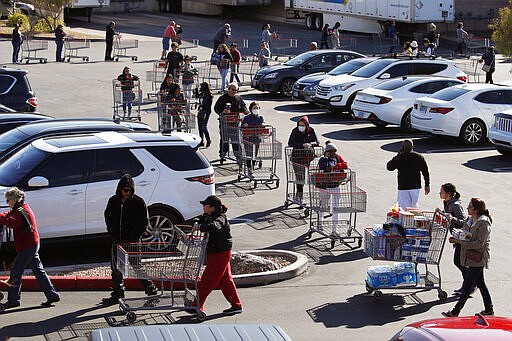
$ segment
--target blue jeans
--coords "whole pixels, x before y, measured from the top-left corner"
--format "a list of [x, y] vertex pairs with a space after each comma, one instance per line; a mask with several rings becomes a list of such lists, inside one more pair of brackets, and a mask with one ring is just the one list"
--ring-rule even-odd
[[25, 268], [30, 267], [34, 275], [38, 281], [48, 301], [49, 300], [54, 300], [60, 297], [45, 271], [38, 254], [39, 248], [39, 244], [32, 248], [18, 251], [14, 261], [10, 272], [9, 283], [16, 285], [8, 288], [8, 302], [17, 303], [21, 303], [22, 276]]
[[19, 43], [12, 42], [13, 48], [12, 63], [17, 63], [18, 61], [19, 52], [21, 47], [21, 44]]
[[132, 108], [132, 102], [133, 102], [135, 98], [135, 94], [131, 91], [126, 90], [122, 90], [122, 106], [124, 114], [125, 116], [128, 108], [128, 116], [132, 115], [131, 114]]
[[221, 82], [222, 80], [221, 86], [221, 90], [225, 90], [225, 89], [229, 82], [229, 78], [228, 78], [230, 71], [229, 69], [224, 69], [220, 68], [219, 70], [221, 77]]
[[61, 62], [62, 60], [62, 53], [64, 42], [62, 41], [56, 41], [56, 62]]

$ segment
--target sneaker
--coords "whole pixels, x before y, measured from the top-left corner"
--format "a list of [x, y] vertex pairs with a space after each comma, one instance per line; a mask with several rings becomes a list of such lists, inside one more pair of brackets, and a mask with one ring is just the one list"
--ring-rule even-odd
[[241, 307], [242, 306], [238, 307], [233, 306], [228, 309], [224, 310], [223, 309], [223, 314], [226, 315], [233, 315], [238, 314], [243, 312], [243, 308]]
[[481, 311], [479, 314], [485, 316], [494, 316], [494, 312], [492, 308], [490, 309], [486, 309]]
[[442, 315], [445, 317], [458, 317], [458, 313], [454, 313], [454, 312], [450, 310], [451, 311], [446, 312], [442, 312]]
[[206, 148], [210, 147], [211, 143], [212, 142], [208, 140], [206, 144]]
[[8, 302], [10, 301], [7, 302], [3, 304], [3, 308], [6, 309], [17, 307], [19, 307], [21, 304], [18, 302]]
[[118, 298], [111, 296], [112, 297], [104, 298], [103, 298], [101, 303], [104, 305], [115, 305], [119, 303], [119, 298]]
[[45, 302], [41, 303], [41, 306], [44, 307], [49, 307], [53, 306], [53, 303], [56, 303], [60, 301], [60, 297], [55, 297], [57, 298], [49, 299]]

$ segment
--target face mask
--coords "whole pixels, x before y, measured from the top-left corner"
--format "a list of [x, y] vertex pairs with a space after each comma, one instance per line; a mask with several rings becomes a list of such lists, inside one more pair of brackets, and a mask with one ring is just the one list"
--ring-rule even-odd
[[252, 112], [254, 115], [259, 116], [260, 110], [258, 109], [253, 109]]
[[298, 130], [302, 133], [306, 131], [306, 127], [304, 126], [298, 126]]

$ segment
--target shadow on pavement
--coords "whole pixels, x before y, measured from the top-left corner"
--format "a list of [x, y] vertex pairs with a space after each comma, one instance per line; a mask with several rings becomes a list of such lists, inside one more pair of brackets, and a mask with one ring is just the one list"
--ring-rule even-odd
[[266, 230], [289, 229], [304, 226], [308, 222], [301, 214], [302, 211], [297, 209], [291, 209], [285, 210], [280, 206], [264, 211], [251, 213], [238, 217], [241, 219], [248, 219], [252, 221], [248, 226], [256, 230]]
[[[342, 253], [338, 255], [328, 255], [322, 256], [317, 260], [316, 264], [321, 265], [335, 263], [348, 262], [368, 258], [368, 255], [361, 249], [355, 249], [357, 250], [352, 250]], [[336, 245], [335, 248], [336, 250]]]
[[[345, 122], [340, 121], [340, 124], [353, 125], [359, 124], [364, 126], [357, 128], [335, 131], [324, 134], [323, 137], [337, 140], [348, 141], [358, 140], [362, 141], [373, 140], [402, 139], [410, 138], [411, 139], [424, 137], [430, 137], [427, 134], [416, 132], [409, 133], [402, 130], [398, 127], [394, 127], [378, 128], [370, 125], [369, 127], [368, 122], [360, 120], [354, 120]], [[397, 149], [398, 152], [399, 147]]]
[[479, 158], [467, 161], [466, 163], [463, 163], [463, 166], [476, 170], [489, 172], [493, 172], [512, 173], [512, 158], [510, 157], [503, 156], [499, 153], [498, 155]]
[[[414, 140], [414, 150], [420, 153], [428, 154], [441, 153], [466, 152], [493, 150], [494, 146], [489, 142], [487, 142], [477, 146], [469, 146], [462, 143], [457, 139], [441, 136], [433, 136]], [[401, 141], [382, 145], [381, 149], [392, 152], [398, 152], [401, 146]]]

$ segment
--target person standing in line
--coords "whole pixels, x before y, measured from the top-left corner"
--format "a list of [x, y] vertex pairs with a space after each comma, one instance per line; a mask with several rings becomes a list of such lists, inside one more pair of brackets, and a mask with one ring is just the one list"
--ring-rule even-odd
[[397, 202], [401, 210], [405, 210], [409, 207], [418, 208], [419, 195], [421, 187], [421, 175], [423, 175], [425, 186], [424, 191], [427, 196], [430, 191], [430, 178], [427, 164], [423, 156], [413, 150], [413, 144], [412, 140], [404, 140], [398, 154], [387, 163], [387, 167], [388, 171], [398, 170], [398, 191]]
[[198, 283], [199, 309], [203, 312], [205, 302], [210, 293], [217, 287], [221, 289], [222, 293], [231, 306], [230, 308], [223, 310], [223, 315], [235, 315], [243, 312], [243, 308], [232, 276], [230, 263], [232, 252], [232, 237], [230, 231], [230, 225], [226, 214], [227, 208], [216, 195], [211, 195], [204, 200], [199, 202], [203, 205], [203, 214], [200, 218], [199, 223], [199, 228], [201, 232], [208, 233], [209, 239], [206, 247], [207, 257], [207, 264]]
[[161, 57], [162, 60], [166, 58], [170, 45], [171, 39], [175, 37], [176, 36], [176, 32], [175, 28], [176, 24], [174, 21], [171, 21], [169, 25], [165, 28], [162, 40], [162, 45], [163, 47]]
[[454, 50], [455, 53], [459, 52], [461, 55], [465, 55], [466, 45], [465, 41], [466, 42], [469, 38], [469, 34], [463, 29], [463, 22], [459, 22], [457, 25], [456, 34], [456, 41], [457, 45], [455, 51]]
[[[117, 185], [116, 192], [108, 201], [104, 212], [104, 216], [108, 234], [109, 234], [112, 240], [111, 253], [111, 266], [113, 285], [114, 289], [110, 297], [101, 300], [104, 305], [110, 305], [117, 304], [121, 298], [125, 297], [123, 281], [123, 274], [117, 269], [117, 251], [119, 243], [134, 243], [139, 241], [149, 225], [148, 211], [145, 203], [143, 199], [135, 194], [135, 185], [133, 179], [129, 174], [125, 174], [121, 178]], [[147, 295], [157, 295], [157, 289], [150, 280], [140, 279], [141, 284], [142, 284]], [[131, 265], [137, 270], [141, 265], [132, 260]]]
[[225, 44], [231, 35], [231, 27], [229, 23], [225, 23], [224, 26], [218, 29], [213, 39], [213, 51], [216, 52], [220, 44]]
[[236, 79], [238, 84], [241, 83], [239, 76], [238, 78], [239, 66], [240, 68], [241, 55], [240, 51], [237, 49], [237, 45], [236, 43], [232, 43], [230, 47], [230, 51], [232, 58], [231, 64], [230, 65], [230, 69], [231, 73], [229, 82], [232, 83], [236, 77]]
[[271, 38], [275, 36], [276, 34], [274, 31], [273, 34], [270, 30], [270, 24], [266, 23], [262, 28], [261, 38], [261, 42], [265, 42], [269, 50], [270, 50], [270, 44]]
[[243, 132], [243, 140], [245, 149], [245, 153], [248, 158], [246, 162], [246, 166], [250, 177], [251, 176], [255, 166], [261, 140], [261, 134], [257, 130], [263, 126], [264, 122], [264, 117], [260, 113], [261, 108], [259, 102], [254, 101], [249, 104], [249, 114], [245, 115], [241, 123], [242, 128]]
[[59, 24], [56, 29], [55, 32], [56, 53], [56, 62], [63, 62], [62, 56], [62, 52], [64, 43], [64, 40], [67, 34], [65, 33], [63, 29], [63, 25]]
[[219, 63], [217, 67], [221, 77], [221, 88], [218, 93], [223, 93], [229, 81], [230, 65], [233, 59], [233, 58], [226, 44], [219, 44], [218, 50], [217, 50], [220, 57]]
[[[183, 71], [182, 82], [184, 94], [187, 101], [187, 108], [189, 108], [189, 103], [192, 96], [192, 87], [194, 83], [194, 78], [197, 74], [197, 70], [195, 68], [192, 64], [192, 58], [187, 54], [184, 58]], [[187, 114], [189, 114], [191, 110], [187, 109]]]
[[271, 58], [271, 54], [265, 42], [261, 42], [260, 46], [260, 50], [258, 54], [256, 55], [258, 59], [258, 64], [260, 68], [264, 67], [269, 66], [269, 61]]
[[336, 22], [331, 32], [330, 36], [331, 44], [333, 49], [339, 49], [340, 47], [340, 33], [339, 31], [341, 27], [339, 26], [341, 26], [340, 22]]
[[424, 53], [425, 57], [435, 57], [435, 44], [432, 43], [428, 38], [424, 38], [423, 40], [423, 44], [425, 48], [425, 52]]
[[485, 83], [488, 83], [493, 84], [493, 80], [492, 76], [495, 71], [495, 53], [494, 46], [489, 46], [486, 52], [484, 53], [479, 61], [479, 63], [483, 63], [482, 69], [486, 74], [486, 78]]
[[394, 45], [398, 45], [399, 43], [398, 33], [396, 29], [396, 22], [394, 21], [392, 21], [388, 29], [387, 35], [388, 33], [388, 38], [392, 40], [393, 44]]
[[329, 24], [325, 24], [321, 32], [320, 47], [320, 49], [325, 48], [325, 49], [329, 49], [328, 40], [330, 35]]
[[123, 114], [123, 118], [130, 117], [132, 110], [132, 105], [135, 99], [135, 95], [133, 91], [134, 87], [138, 85], [139, 77], [135, 75], [131, 74], [131, 69], [127, 66], [123, 68], [123, 72], [116, 78], [120, 82], [121, 88], [122, 100]]
[[25, 193], [16, 187], [12, 187], [5, 192], [5, 198], [11, 210], [0, 214], [0, 224], [4, 225], [13, 230], [15, 247], [17, 253], [10, 271], [9, 278], [6, 283], [9, 286], [7, 302], [3, 304], [4, 309], [8, 309], [20, 306], [21, 302], [22, 276], [25, 268], [30, 267], [33, 273], [40, 285], [46, 297], [47, 301], [42, 303], [41, 306], [46, 307], [50, 307], [55, 303], [60, 301], [60, 296], [54, 287], [44, 268], [39, 256], [40, 241], [35, 217], [33, 212], [27, 203], [25, 203]]
[[419, 47], [417, 41], [413, 40], [410, 44], [411, 52], [412, 53], [411, 56], [414, 57], [418, 57], [420, 53]]
[[178, 69], [183, 65], [184, 59], [183, 55], [178, 51], [179, 45], [175, 42], [174, 41], [171, 45], [171, 51], [168, 53], [167, 58], [166, 64], [167, 72], [168, 75], [172, 75], [175, 82], [178, 82], [179, 78]]
[[23, 40], [23, 36], [20, 30], [20, 26], [19, 24], [15, 24], [12, 34], [12, 38], [11, 40], [13, 48], [12, 61], [13, 64], [17, 64], [19, 61], [19, 51], [20, 51]]
[[211, 144], [211, 140], [210, 135], [208, 129], [208, 124], [209, 118], [211, 114], [211, 109], [213, 101], [213, 95], [210, 86], [206, 81], [200, 84], [199, 89], [195, 88], [195, 96], [198, 100], [199, 104], [198, 109], [198, 113], [197, 117], [198, 121], [198, 130], [201, 141], [198, 147], [206, 146], [207, 149]]
[[461, 249], [460, 256], [460, 264], [467, 267], [462, 288], [462, 294], [453, 309], [441, 314], [446, 317], [457, 317], [460, 313], [471, 293], [475, 284], [480, 291], [484, 305], [484, 310], [479, 313], [481, 315], [494, 315], [493, 305], [491, 297], [484, 278], [484, 268], [488, 268], [490, 259], [490, 239], [492, 219], [484, 201], [480, 198], [472, 198], [467, 208], [469, 216], [466, 220], [463, 226], [463, 230], [468, 233], [467, 238], [463, 240], [452, 237], [448, 238], [450, 243], [460, 245]]
[[105, 61], [111, 61], [115, 59], [112, 57], [112, 53], [114, 36], [119, 36], [119, 33], [115, 31], [115, 23], [116, 22], [112, 21], [106, 26], [106, 44], [105, 57]]

